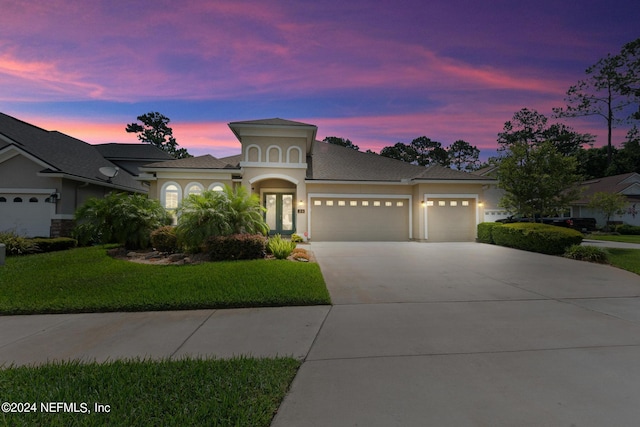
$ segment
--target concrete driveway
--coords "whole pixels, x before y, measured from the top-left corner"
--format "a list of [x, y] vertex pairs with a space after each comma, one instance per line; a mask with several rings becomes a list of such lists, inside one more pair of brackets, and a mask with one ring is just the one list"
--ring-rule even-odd
[[331, 308], [274, 422], [273, 426], [636, 426], [640, 417], [640, 277], [614, 268], [477, 243], [313, 243], [311, 247], [322, 269], [335, 305]]

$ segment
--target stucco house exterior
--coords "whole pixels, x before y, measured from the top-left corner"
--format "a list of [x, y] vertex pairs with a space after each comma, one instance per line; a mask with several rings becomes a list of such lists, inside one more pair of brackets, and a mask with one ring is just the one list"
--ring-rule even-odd
[[315, 125], [276, 118], [263, 120], [233, 122], [228, 125], [239, 141], [240, 155], [217, 159], [211, 155], [153, 163], [142, 167], [137, 179], [149, 185], [149, 196], [160, 200], [167, 209], [176, 209], [183, 198], [192, 193], [220, 189], [225, 185], [243, 185], [259, 196], [266, 209], [266, 220], [272, 232], [284, 235], [296, 234], [315, 241], [473, 241], [476, 236], [476, 225], [484, 220], [483, 193], [485, 186], [495, 184], [495, 179], [435, 166], [425, 168], [380, 156], [322, 142], [316, 140], [317, 129]]
[[[91, 197], [101, 197], [112, 191], [148, 193], [148, 186], [135, 178], [139, 165], [171, 159], [170, 155], [150, 145], [142, 144], [116, 144], [92, 145], [56, 131], [48, 131], [4, 114], [0, 113], [0, 231], [12, 231], [25, 236], [55, 237], [69, 235], [75, 210]], [[112, 176], [117, 169], [117, 175], [109, 178], [100, 171], [109, 171]]]

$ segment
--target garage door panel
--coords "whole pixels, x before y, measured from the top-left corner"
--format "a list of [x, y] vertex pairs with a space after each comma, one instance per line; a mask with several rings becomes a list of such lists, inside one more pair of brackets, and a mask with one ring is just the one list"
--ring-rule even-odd
[[318, 241], [403, 241], [409, 239], [409, 204], [407, 199], [386, 199], [382, 198], [368, 199], [359, 199], [313, 198], [312, 203], [311, 226], [311, 238]]
[[26, 236], [49, 236], [51, 220], [55, 210], [55, 204], [45, 202], [43, 195], [19, 194], [13, 194], [9, 195], [3, 195], [0, 204], [0, 231], [12, 231], [18, 234]]
[[476, 232], [476, 207], [474, 199], [434, 198], [436, 199], [428, 199], [434, 203], [427, 207], [427, 218], [428, 240], [436, 242], [445, 241], [474, 241]]

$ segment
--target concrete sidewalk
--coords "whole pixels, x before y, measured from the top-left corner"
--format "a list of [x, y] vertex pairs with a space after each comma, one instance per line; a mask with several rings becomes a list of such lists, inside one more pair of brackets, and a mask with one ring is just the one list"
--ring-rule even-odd
[[313, 243], [311, 247], [321, 267], [335, 306], [136, 313], [113, 313], [0, 317], [0, 363], [22, 365], [57, 359], [103, 360], [137, 357], [161, 358], [289, 355], [304, 361], [273, 422], [273, 426], [529, 426], [636, 426], [640, 417], [640, 299], [640, 276], [611, 267], [477, 243]]

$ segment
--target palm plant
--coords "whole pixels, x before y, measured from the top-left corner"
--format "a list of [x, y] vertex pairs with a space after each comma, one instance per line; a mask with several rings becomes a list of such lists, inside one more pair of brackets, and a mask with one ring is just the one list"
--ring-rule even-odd
[[199, 195], [193, 194], [184, 199], [178, 211], [179, 222], [176, 230], [180, 242], [190, 251], [198, 251], [202, 245], [209, 237], [214, 236], [248, 233], [257, 234], [266, 234], [268, 227], [265, 222], [263, 216], [264, 209], [261, 205], [257, 195], [252, 195], [242, 186], [234, 190], [226, 185], [222, 192], [212, 191], [206, 191]]
[[148, 199], [146, 195], [139, 194], [115, 193], [110, 193], [103, 198], [91, 198], [76, 211], [75, 216], [77, 223], [74, 234], [81, 244], [94, 243], [118, 243], [130, 248], [144, 248], [149, 246], [151, 231], [170, 222], [170, 216], [157, 200]]

